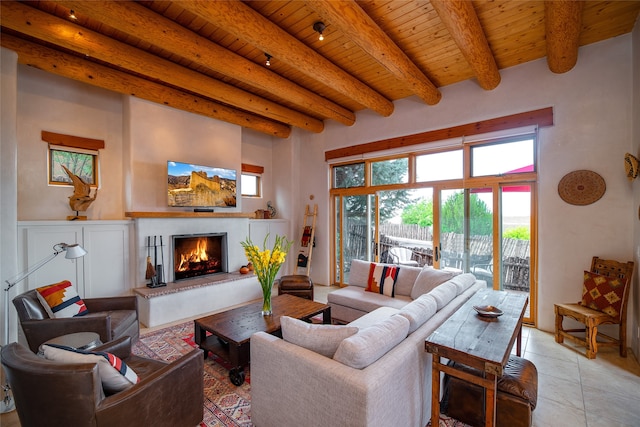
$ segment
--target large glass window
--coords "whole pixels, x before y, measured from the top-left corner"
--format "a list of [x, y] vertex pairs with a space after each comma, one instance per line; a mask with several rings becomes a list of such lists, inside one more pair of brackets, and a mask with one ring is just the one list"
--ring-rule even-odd
[[472, 163], [471, 176], [477, 177], [481, 176], [514, 174], [534, 171], [534, 142], [533, 138], [527, 138], [521, 140], [509, 142], [501, 142], [483, 145], [479, 145], [471, 147], [471, 159]]
[[529, 293], [531, 308], [525, 315], [525, 321], [532, 322], [536, 301], [535, 288], [535, 251], [536, 221], [535, 212], [536, 150], [535, 135], [524, 135], [518, 138], [471, 142], [444, 152], [441, 147], [431, 152], [420, 151], [391, 158], [367, 159], [353, 164], [333, 166], [334, 186], [331, 191], [336, 209], [334, 234], [336, 249], [334, 271], [335, 283], [347, 284], [351, 259], [361, 259], [405, 265], [432, 266], [437, 268], [472, 273], [493, 289]]
[[463, 150], [454, 150], [443, 152], [420, 155], [416, 156], [416, 182], [428, 182], [463, 178]]

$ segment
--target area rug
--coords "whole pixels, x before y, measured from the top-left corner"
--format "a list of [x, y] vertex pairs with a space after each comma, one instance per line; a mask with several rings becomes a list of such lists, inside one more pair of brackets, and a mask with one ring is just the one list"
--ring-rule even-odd
[[[244, 384], [237, 387], [230, 382], [228, 375], [229, 365], [222, 359], [210, 353], [204, 364], [204, 416], [201, 427], [251, 427], [250, 386], [251, 379], [249, 367], [245, 369], [246, 379]], [[173, 361], [197, 347], [194, 341], [194, 329], [193, 322], [189, 321], [174, 326], [143, 334], [133, 348], [133, 353], [139, 356], [168, 361]], [[448, 417], [441, 415], [439, 427], [470, 427], [465, 424]]]

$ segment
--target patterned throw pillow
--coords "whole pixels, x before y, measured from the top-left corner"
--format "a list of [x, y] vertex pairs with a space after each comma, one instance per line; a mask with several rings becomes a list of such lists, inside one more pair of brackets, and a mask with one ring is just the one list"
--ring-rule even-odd
[[369, 271], [369, 275], [367, 285], [365, 291], [379, 293], [387, 296], [394, 297], [395, 295], [395, 285], [400, 268], [394, 265], [371, 263]]
[[106, 352], [94, 352], [75, 349], [71, 347], [53, 344], [44, 344], [42, 347], [45, 359], [66, 363], [98, 363], [98, 372], [105, 392], [112, 393], [122, 391], [139, 382], [137, 374], [121, 359], [113, 354]]
[[622, 305], [624, 294], [624, 283], [620, 278], [604, 276], [588, 271], [584, 271], [583, 292], [581, 305], [603, 312], [615, 318], [619, 317]]
[[89, 313], [83, 301], [74, 289], [70, 281], [65, 280], [55, 284], [41, 287], [36, 289], [38, 298], [51, 318], [65, 318], [83, 316]]

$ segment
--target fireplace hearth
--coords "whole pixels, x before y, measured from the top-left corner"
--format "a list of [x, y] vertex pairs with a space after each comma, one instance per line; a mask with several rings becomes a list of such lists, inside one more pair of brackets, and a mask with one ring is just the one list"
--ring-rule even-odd
[[177, 235], [172, 236], [173, 248], [173, 263], [174, 281], [177, 281], [227, 272], [227, 233], [207, 233], [205, 234]]

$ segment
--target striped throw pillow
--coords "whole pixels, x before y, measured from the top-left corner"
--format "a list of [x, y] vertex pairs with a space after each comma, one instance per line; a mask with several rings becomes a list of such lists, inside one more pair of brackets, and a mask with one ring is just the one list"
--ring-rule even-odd
[[36, 289], [38, 298], [51, 318], [65, 318], [83, 316], [89, 313], [83, 300], [79, 296], [73, 287], [70, 281], [66, 280], [55, 284], [41, 287]]
[[113, 393], [124, 390], [139, 382], [139, 378], [135, 372], [121, 359], [115, 355], [107, 352], [97, 352], [85, 351], [66, 346], [51, 344], [44, 344], [42, 347], [43, 352], [46, 359], [66, 363], [98, 363], [98, 371], [104, 391], [108, 393]]
[[395, 297], [395, 286], [399, 271], [399, 267], [392, 265], [375, 263], [371, 263], [366, 291], [373, 292], [392, 297]]

